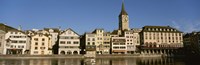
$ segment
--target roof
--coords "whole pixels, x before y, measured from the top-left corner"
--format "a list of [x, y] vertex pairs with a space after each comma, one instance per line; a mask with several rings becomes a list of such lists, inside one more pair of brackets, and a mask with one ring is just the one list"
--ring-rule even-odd
[[69, 28], [64, 31], [60, 33], [62, 34], [68, 30], [71, 30], [72, 31], [79, 36], [81, 36], [79, 34], [72, 29], [70, 28]]
[[113, 30], [112, 34], [118, 34], [118, 30]]
[[51, 29], [55, 31], [53, 32], [60, 32], [59, 28], [44, 28], [44, 30], [49, 31]]
[[[173, 32], [182, 33], [182, 32], [172, 27], [168, 26], [144, 26], [142, 30], [142, 32]], [[174, 31], [169, 31], [172, 29]], [[160, 29], [165, 29], [163, 30], [159, 30]], [[156, 30], [157, 28], [158, 30]], [[167, 30], [168, 29], [170, 30]]]
[[122, 2], [122, 8], [119, 16], [124, 15], [128, 15], [125, 9], [124, 2]]
[[13, 30], [14, 32], [14, 30], [18, 31], [18, 30], [10, 26], [6, 25], [2, 23], [0, 23], [0, 30], [7, 32], [11, 30]]
[[7, 32], [10, 31], [20, 32], [26, 34], [22, 31], [17, 29], [10, 26], [6, 25], [2, 23], [0, 23], [0, 30]]
[[96, 33], [97, 30], [105, 30], [102, 28], [97, 28], [91, 33]]

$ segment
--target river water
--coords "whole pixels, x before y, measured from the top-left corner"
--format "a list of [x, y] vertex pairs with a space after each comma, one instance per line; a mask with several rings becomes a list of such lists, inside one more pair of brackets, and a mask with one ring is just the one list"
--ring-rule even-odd
[[94, 59], [97, 61], [93, 63], [90, 63], [90, 62], [86, 64], [86, 58], [85, 60], [83, 59], [0, 59], [0, 65], [199, 65], [200, 63], [200, 61], [199, 60], [195, 61], [193, 58], [193, 60], [181, 58], [157, 58], [153, 57], [155, 58], [106, 58], [98, 59], [100, 58]]

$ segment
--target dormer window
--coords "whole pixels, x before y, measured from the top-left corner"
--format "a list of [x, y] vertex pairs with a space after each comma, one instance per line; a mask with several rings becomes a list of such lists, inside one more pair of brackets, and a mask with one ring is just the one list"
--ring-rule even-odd
[[156, 31], [158, 31], [158, 28], [156, 28]]
[[170, 30], [173, 31], [173, 29]]
[[148, 28], [148, 31], [151, 31], [151, 28]]

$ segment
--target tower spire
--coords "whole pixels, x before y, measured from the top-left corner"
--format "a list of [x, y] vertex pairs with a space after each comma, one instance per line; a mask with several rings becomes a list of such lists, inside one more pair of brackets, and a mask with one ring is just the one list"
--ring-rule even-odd
[[128, 15], [125, 9], [124, 2], [124, 0], [122, 2], [122, 7], [120, 15]]

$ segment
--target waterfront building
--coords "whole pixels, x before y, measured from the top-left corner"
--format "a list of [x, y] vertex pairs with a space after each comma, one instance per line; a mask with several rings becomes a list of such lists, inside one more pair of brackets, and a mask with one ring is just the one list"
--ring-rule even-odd
[[48, 31], [48, 34], [50, 34], [52, 39], [51, 38], [52, 45], [51, 43], [52, 48], [56, 43], [56, 42], [58, 39], [58, 34], [60, 31], [60, 29], [58, 28], [44, 28], [45, 31]]
[[[29, 39], [25, 33], [20, 30], [22, 29], [19, 29], [19, 30], [9, 26], [1, 23], [0, 26], [1, 32], [3, 33], [2, 36], [2, 41], [1, 39], [2, 44], [3, 44], [1, 48], [3, 48], [3, 54], [25, 54], [28, 49], [26, 48], [29, 43], [29, 41], [28, 43]], [[4, 35], [6, 36], [3, 36]]]
[[127, 49], [126, 38], [124, 37], [112, 37], [111, 40], [111, 50], [112, 54], [126, 54], [127, 53]]
[[184, 38], [184, 45], [185, 53], [189, 56], [193, 55], [194, 56], [198, 55], [199, 57], [200, 55], [200, 32], [191, 32], [193, 33], [188, 33], [184, 35], [183, 40]]
[[34, 34], [36, 35], [31, 36], [31, 45], [30, 54], [33, 55], [51, 55], [52, 54], [51, 43], [51, 35], [47, 34], [37, 33]]
[[3, 53], [5, 42], [5, 36], [6, 32], [2, 30], [0, 30], [0, 54], [4, 54]]
[[97, 45], [96, 41], [97, 39], [96, 34], [92, 33], [86, 33], [82, 36], [81, 41], [81, 51], [83, 55], [84, 53], [86, 57], [95, 57], [96, 55], [96, 45]]
[[59, 40], [59, 54], [70, 54], [68, 55], [72, 54], [75, 55], [76, 54], [80, 54], [80, 38], [79, 34], [74, 31], [73, 30], [69, 28], [69, 29], [66, 30], [62, 32], [59, 36], [60, 37]]
[[98, 54], [102, 54], [103, 52], [103, 43], [104, 37], [103, 39], [104, 29], [96, 29], [91, 33], [96, 34], [96, 41], [95, 39], [96, 45], [95, 43], [96, 47], [96, 53]]
[[103, 44], [102, 48], [103, 46], [102, 50], [103, 48], [102, 54], [110, 54], [110, 48], [111, 42], [110, 44], [111, 38], [111, 33], [109, 32], [104, 32], [103, 35]]
[[144, 26], [140, 34], [141, 38], [141, 53], [144, 54], [161, 54], [172, 55], [178, 51], [176, 50], [183, 47], [183, 33], [176, 29], [169, 26]]
[[126, 39], [127, 49], [127, 53], [130, 54], [136, 53], [136, 50], [138, 52], [139, 51], [137, 47], [140, 45], [140, 40], [139, 31], [140, 33], [142, 29], [132, 29], [130, 30], [124, 31], [124, 36]]

